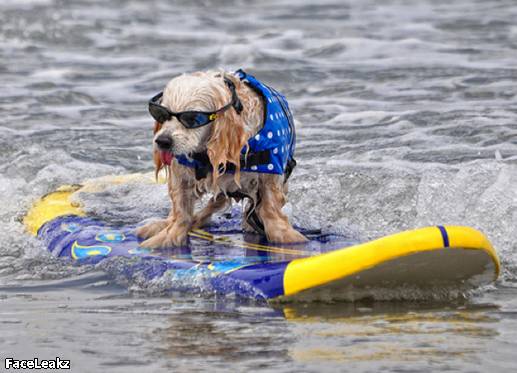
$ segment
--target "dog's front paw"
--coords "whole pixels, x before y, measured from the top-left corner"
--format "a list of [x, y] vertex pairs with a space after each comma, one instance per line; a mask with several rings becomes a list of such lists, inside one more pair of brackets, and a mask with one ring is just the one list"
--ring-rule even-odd
[[146, 239], [150, 238], [156, 235], [168, 226], [171, 223], [166, 219], [160, 219], [162, 220], [153, 221], [144, 225], [145, 226], [138, 227], [135, 231], [136, 235], [141, 238]]
[[167, 227], [163, 229], [157, 234], [146, 240], [140, 243], [140, 246], [151, 249], [156, 249], [167, 248], [177, 246], [182, 246], [186, 245], [187, 241], [189, 228], [183, 225], [175, 224], [171, 227]]

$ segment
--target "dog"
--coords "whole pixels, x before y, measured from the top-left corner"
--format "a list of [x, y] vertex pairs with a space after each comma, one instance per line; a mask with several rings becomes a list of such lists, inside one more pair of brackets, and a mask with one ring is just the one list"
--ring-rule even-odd
[[[153, 154], [156, 175], [165, 167], [167, 177], [168, 193], [172, 201], [172, 210], [166, 219], [151, 222], [137, 229], [136, 234], [144, 240], [141, 246], [153, 249], [186, 245], [189, 230], [207, 225], [212, 214], [229, 206], [233, 200], [237, 201], [246, 200], [243, 229], [264, 234], [269, 242], [282, 243], [293, 243], [307, 241], [305, 237], [293, 228], [287, 217], [281, 210], [286, 202], [288, 188], [287, 181], [296, 163], [294, 159], [295, 136], [294, 121], [284, 96], [243, 71], [239, 70], [234, 73], [219, 71], [195, 72], [178, 76], [169, 81], [164, 90], [149, 101], [149, 110], [155, 121], [153, 143]], [[195, 214], [195, 205], [207, 192], [213, 196], [204, 208]]]

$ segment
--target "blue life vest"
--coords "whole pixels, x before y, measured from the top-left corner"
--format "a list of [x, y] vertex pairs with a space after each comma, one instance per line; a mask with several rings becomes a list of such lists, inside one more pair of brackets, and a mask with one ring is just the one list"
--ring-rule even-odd
[[[287, 178], [296, 164], [294, 160], [295, 140], [295, 131], [293, 118], [286, 99], [282, 94], [262, 83], [253, 76], [239, 69], [235, 74], [263, 97], [265, 105], [264, 120], [263, 128], [248, 140], [249, 151], [246, 158], [246, 146], [241, 150], [241, 171], [276, 174], [285, 174]], [[176, 158], [181, 165], [196, 168], [196, 178], [200, 179], [206, 176], [208, 169], [212, 170], [206, 152], [202, 154], [178, 155]], [[227, 171], [232, 172], [232, 167], [227, 167]]]

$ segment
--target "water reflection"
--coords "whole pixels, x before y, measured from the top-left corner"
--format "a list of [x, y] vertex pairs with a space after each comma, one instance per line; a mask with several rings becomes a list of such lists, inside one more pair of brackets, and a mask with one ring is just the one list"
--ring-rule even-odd
[[432, 360], [441, 360], [451, 358], [463, 360], [481, 353], [485, 350], [487, 342], [499, 335], [497, 324], [499, 320], [493, 313], [499, 308], [492, 304], [474, 304], [466, 302], [444, 303], [432, 303], [365, 302], [359, 303], [317, 304], [293, 304], [282, 308], [291, 330], [297, 336], [296, 341], [289, 349], [289, 355], [294, 360], [308, 362], [364, 362], [379, 361], [394, 362]]

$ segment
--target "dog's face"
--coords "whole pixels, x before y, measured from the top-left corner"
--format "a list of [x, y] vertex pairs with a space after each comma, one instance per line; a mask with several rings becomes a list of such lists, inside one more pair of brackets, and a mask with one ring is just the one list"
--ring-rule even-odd
[[[173, 112], [193, 111], [212, 112], [227, 104], [231, 99], [231, 93], [225, 83], [221, 73], [198, 72], [191, 74], [182, 75], [172, 79], [167, 85], [163, 93], [161, 105]], [[161, 153], [167, 152], [177, 155], [205, 151], [211, 132], [211, 126], [216, 125], [217, 120], [199, 128], [186, 128], [175, 116], [168, 121], [161, 124], [159, 129], [155, 134], [153, 143], [156, 150]]]
[[[210, 71], [181, 75], [171, 80], [165, 88], [160, 105], [175, 113], [188, 111], [215, 112], [231, 103], [233, 95], [231, 90], [225, 79], [229, 80], [235, 86], [236, 96], [243, 104], [242, 114], [237, 112], [233, 105], [217, 113], [215, 120], [201, 127], [195, 128], [186, 128], [175, 116], [163, 123], [156, 123], [153, 145], [154, 149], [154, 159], [157, 172], [166, 165], [170, 165], [174, 155], [188, 155], [194, 153], [206, 151], [213, 168], [213, 180], [214, 186], [221, 174], [220, 167], [230, 162], [236, 166], [235, 179], [238, 183], [240, 175], [240, 154], [249, 137], [244, 119], [250, 112], [247, 108], [250, 97], [242, 88], [242, 84], [238, 78], [232, 75], [216, 71]], [[258, 117], [263, 111], [257, 112]]]

